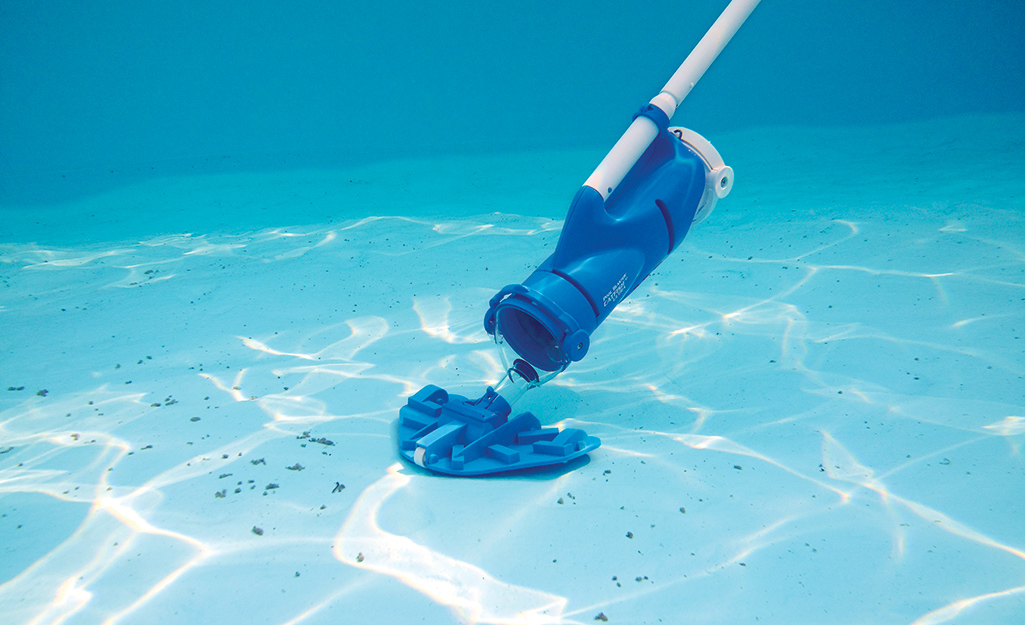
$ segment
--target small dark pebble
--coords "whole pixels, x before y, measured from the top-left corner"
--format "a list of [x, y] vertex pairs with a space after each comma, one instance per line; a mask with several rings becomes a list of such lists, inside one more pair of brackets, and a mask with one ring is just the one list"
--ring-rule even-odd
[[7, 388], [8, 391], [20, 391], [24, 390], [25, 386], [14, 387], [12, 386]]
[[226, 489], [223, 489], [223, 490], [216, 492], [215, 495], [216, 498], [225, 498], [226, 496]]
[[[323, 437], [319, 438], [311, 438], [311, 431], [304, 431], [302, 435], [295, 437], [299, 440], [308, 440], [311, 442], [321, 444], [328, 446], [334, 446], [335, 443], [332, 441]], [[287, 388], [284, 390], [288, 390]]]
[[686, 512], [685, 507], [680, 507], [679, 510], [680, 512], [685, 514]]
[[279, 488], [279, 485], [276, 483], [269, 483], [265, 488], [265, 490], [271, 490]]
[[365, 560], [364, 556], [360, 551], [356, 557], [356, 562], [361, 563]]
[[287, 470], [296, 471], [302, 471], [305, 467], [298, 463], [294, 464], [294, 465], [286, 467]]
[[733, 468], [737, 470], [742, 470], [742, 467], [739, 465], [733, 465]]
[[628, 539], [632, 539], [634, 536], [632, 532], [630, 531], [629, 530], [626, 534], [626, 536]]
[[336, 484], [332, 491], [332, 494], [341, 492], [345, 489], [344, 485], [338, 482], [336, 482]]
[[201, 420], [201, 418], [197, 416], [193, 416], [195, 417], [191, 417], [190, 421], [193, 422], [197, 422]]
[[219, 475], [218, 479], [225, 479], [223, 478], [229, 477], [233, 475], [232, 473], [224, 473]]
[[608, 622], [608, 617], [602, 612], [595, 616], [594, 619], [595, 621]]
[[557, 502], [557, 504], [564, 504], [564, 499], [560, 497]]
[[264, 534], [264, 530], [261, 528], [257, 526], [253, 526], [251, 532], [259, 536], [261, 536]]
[[257, 465], [262, 464], [266, 465], [265, 459], [263, 458], [258, 458], [260, 459], [255, 459], [250, 461], [252, 465]]
[[143, 447], [140, 449], [143, 450], [153, 449], [153, 445], [147, 445]]
[[43, 389], [38, 391], [37, 391], [36, 395], [42, 397], [43, 397], [47, 396], [48, 392], [48, 390], [47, 389]]

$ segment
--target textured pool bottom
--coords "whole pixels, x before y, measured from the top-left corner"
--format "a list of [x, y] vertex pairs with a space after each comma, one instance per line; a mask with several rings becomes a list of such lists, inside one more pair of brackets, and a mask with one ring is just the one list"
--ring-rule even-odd
[[[336, 622], [347, 618], [367, 622], [584, 623], [602, 614], [612, 622], [1007, 623], [1025, 615], [1025, 460], [1025, 348], [1025, 183], [998, 168], [1023, 157], [995, 133], [969, 146], [923, 148], [911, 140], [876, 154], [807, 157], [832, 131], [780, 131], [779, 152], [741, 151], [737, 189], [601, 328], [587, 358], [516, 405], [549, 423], [583, 428], [604, 441], [584, 467], [547, 476], [478, 480], [439, 478], [398, 463], [392, 427], [404, 398], [429, 382], [470, 395], [498, 377], [499, 362], [480, 325], [487, 300], [501, 285], [519, 281], [553, 248], [561, 223], [542, 217], [482, 215], [454, 219], [370, 218], [333, 224], [66, 246], [7, 243], [1, 247], [3, 368], [0, 392], [0, 603], [13, 622]], [[193, 203], [197, 212], [226, 198], [223, 189]], [[763, 171], [788, 162], [776, 181]], [[468, 188], [457, 169], [441, 174]], [[969, 179], [962, 164], [983, 163]], [[534, 187], [540, 198], [565, 191]], [[891, 179], [892, 162], [908, 163]]]

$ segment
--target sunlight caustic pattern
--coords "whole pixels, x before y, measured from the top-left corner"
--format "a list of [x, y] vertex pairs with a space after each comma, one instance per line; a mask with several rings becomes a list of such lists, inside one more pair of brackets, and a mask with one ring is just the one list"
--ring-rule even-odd
[[562, 474], [491, 480], [442, 480], [395, 462], [392, 425], [405, 398], [429, 382], [469, 396], [496, 380], [501, 366], [480, 324], [488, 298], [501, 286], [522, 280], [555, 244], [560, 222], [499, 214], [457, 221], [378, 217], [320, 227], [265, 230], [236, 235], [183, 235], [73, 249], [0, 245], [4, 371], [0, 400], [0, 602], [9, 623], [166, 623], [227, 618], [235, 622], [328, 623], [353, 614], [379, 622], [416, 621], [505, 624], [611, 622], [762, 622], [997, 623], [1025, 613], [1025, 460], [1020, 449], [1025, 438], [1025, 288], [1025, 220], [1012, 212], [933, 207], [907, 218], [895, 213], [769, 205], [756, 212], [726, 206], [694, 233], [600, 328], [585, 359], [518, 404], [550, 424], [579, 425], [604, 441], [586, 465]]
[[389, 468], [386, 475], [362, 492], [336, 539], [334, 551], [340, 561], [397, 578], [443, 604], [452, 607], [465, 622], [476, 623], [539, 625], [564, 622], [562, 616], [567, 599], [546, 593], [501, 582], [479, 568], [435, 552], [405, 537], [388, 533], [378, 526], [377, 518], [381, 507], [396, 491], [408, 486], [411, 478], [402, 473], [402, 466], [397, 464]]

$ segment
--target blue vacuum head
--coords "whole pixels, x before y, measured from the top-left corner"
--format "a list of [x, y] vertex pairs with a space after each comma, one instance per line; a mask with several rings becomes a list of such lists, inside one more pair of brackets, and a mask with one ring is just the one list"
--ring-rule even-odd
[[456, 476], [482, 476], [515, 472], [565, 464], [598, 448], [601, 440], [575, 428], [542, 428], [538, 419], [527, 411], [510, 419], [511, 406], [490, 386], [481, 398], [473, 400], [453, 394], [433, 385], [428, 385], [409, 398], [406, 405], [400, 409], [399, 428], [399, 453], [407, 460], [433, 472]]
[[634, 120], [573, 198], [556, 250], [521, 283], [507, 286], [492, 298], [483, 325], [502, 350], [506, 373], [497, 393], [491, 386], [480, 399], [471, 400], [429, 385], [417, 392], [400, 411], [400, 455], [434, 472], [455, 475], [485, 475], [562, 464], [596, 449], [601, 443], [580, 430], [543, 428], [534, 416], [525, 412], [509, 420], [511, 405], [526, 389], [538, 386], [587, 354], [591, 335], [616, 307], [682, 242], [692, 224], [702, 221], [733, 186], [733, 172], [707, 140], [690, 130], [668, 126], [680, 104], [760, 0], [733, 0], [660, 92], [636, 113]]
[[637, 113], [633, 124], [650, 125], [653, 138], [631, 165], [616, 188], [605, 187], [608, 197], [585, 183], [571, 203], [555, 252], [521, 283], [506, 286], [491, 299], [483, 326], [500, 347], [507, 374], [497, 391], [489, 386], [482, 398], [471, 400], [435, 386], [425, 386], [400, 410], [399, 445], [401, 456], [431, 471], [451, 475], [480, 476], [564, 464], [597, 448], [601, 442], [578, 429], [542, 428], [536, 417], [527, 412], [510, 419], [511, 405], [526, 390], [543, 384], [588, 353], [591, 335], [608, 316], [682, 241], [693, 224], [704, 218], [732, 186], [732, 173], [712, 145], [691, 130], [668, 127], [669, 117], [658, 107], [649, 103]]

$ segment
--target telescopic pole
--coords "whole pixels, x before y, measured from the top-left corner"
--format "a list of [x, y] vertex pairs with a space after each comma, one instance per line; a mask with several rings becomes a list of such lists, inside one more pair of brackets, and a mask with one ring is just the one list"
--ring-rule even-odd
[[[677, 108], [758, 4], [761, 0], [732, 0], [656, 97], [649, 102], [663, 111], [671, 119]], [[598, 191], [605, 200], [609, 197], [658, 134], [659, 129], [653, 121], [645, 116], [638, 116], [601, 162], [584, 184]]]

